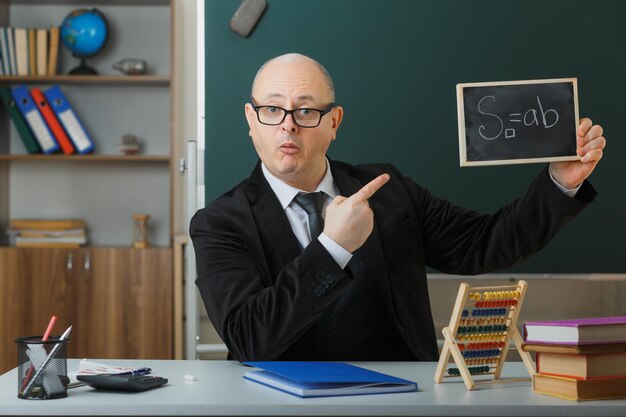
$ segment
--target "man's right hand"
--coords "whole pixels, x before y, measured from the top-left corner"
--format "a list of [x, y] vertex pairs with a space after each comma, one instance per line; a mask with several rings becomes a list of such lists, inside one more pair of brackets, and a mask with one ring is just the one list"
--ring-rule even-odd
[[335, 197], [331, 204], [326, 208], [325, 224], [323, 232], [330, 238], [345, 249], [351, 253], [362, 246], [373, 230], [373, 212], [370, 208], [367, 200], [381, 187], [391, 178], [388, 174], [382, 174], [367, 184], [357, 192], [349, 197], [339, 196]]

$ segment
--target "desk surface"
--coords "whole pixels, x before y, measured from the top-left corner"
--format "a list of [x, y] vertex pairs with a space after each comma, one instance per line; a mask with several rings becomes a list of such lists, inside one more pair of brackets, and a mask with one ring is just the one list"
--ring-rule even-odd
[[[419, 392], [391, 394], [316, 398], [302, 399], [241, 378], [248, 368], [234, 361], [206, 361], [102, 360], [101, 362], [133, 367], [146, 366], [153, 368], [153, 374], [169, 378], [169, 384], [164, 387], [140, 393], [119, 393], [99, 391], [86, 387], [69, 389], [67, 398], [52, 400], [22, 400], [17, 398], [17, 373], [15, 369], [0, 376], [0, 415], [74, 415], [113, 416], [119, 415], [148, 416], [261, 415], [420, 415], [442, 416], [459, 415], [484, 416], [622, 416], [626, 415], [626, 400], [594, 401], [578, 403], [532, 393], [530, 380], [524, 381], [478, 385], [476, 390], [468, 392], [460, 378], [446, 378], [442, 384], [435, 384], [433, 380], [436, 363], [405, 362], [401, 363], [360, 362], [356, 365], [418, 382]], [[505, 364], [503, 378], [528, 377], [522, 364], [513, 362]], [[78, 360], [68, 360], [68, 370], [77, 370]], [[183, 379], [186, 374], [195, 375], [198, 380], [194, 382]]]

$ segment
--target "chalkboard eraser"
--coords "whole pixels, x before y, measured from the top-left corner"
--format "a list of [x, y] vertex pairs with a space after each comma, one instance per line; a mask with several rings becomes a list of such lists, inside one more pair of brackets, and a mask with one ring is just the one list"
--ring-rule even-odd
[[230, 28], [235, 32], [243, 37], [247, 37], [254, 28], [265, 9], [267, 5], [266, 0], [243, 0], [240, 6], [230, 20]]

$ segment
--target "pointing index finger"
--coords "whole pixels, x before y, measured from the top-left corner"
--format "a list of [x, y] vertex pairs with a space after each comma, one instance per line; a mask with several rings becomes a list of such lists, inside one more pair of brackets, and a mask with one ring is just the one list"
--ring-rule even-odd
[[358, 202], [365, 201], [372, 197], [391, 177], [387, 174], [382, 174], [377, 177], [364, 186], [357, 192], [348, 198]]

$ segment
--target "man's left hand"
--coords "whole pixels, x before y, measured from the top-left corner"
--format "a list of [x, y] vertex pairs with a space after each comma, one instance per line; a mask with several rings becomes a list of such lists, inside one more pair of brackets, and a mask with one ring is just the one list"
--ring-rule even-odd
[[603, 136], [603, 128], [599, 125], [593, 125], [592, 121], [588, 118], [584, 118], [580, 122], [577, 132], [577, 154], [582, 158], [577, 161], [551, 162], [550, 166], [550, 171], [553, 177], [559, 184], [568, 189], [573, 189], [580, 185], [593, 171], [603, 155], [603, 150], [606, 145], [606, 140]]

